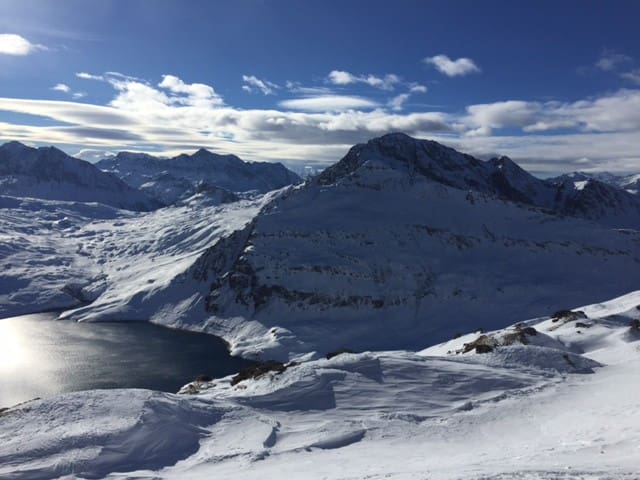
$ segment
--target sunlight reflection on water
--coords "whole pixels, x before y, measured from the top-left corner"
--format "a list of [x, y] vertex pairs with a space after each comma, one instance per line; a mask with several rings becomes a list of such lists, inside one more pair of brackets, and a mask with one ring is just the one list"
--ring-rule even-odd
[[199, 374], [221, 377], [236, 372], [251, 362], [229, 356], [224, 341], [211, 335], [172, 330], [143, 322], [97, 323], [79, 323], [55, 320], [55, 314], [47, 313], [0, 319], [0, 408], [38, 397], [72, 391], [101, 388], [146, 388], [174, 392]]

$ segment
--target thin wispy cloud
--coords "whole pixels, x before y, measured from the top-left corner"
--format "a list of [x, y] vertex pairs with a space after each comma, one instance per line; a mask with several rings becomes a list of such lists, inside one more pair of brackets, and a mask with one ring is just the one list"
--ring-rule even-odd
[[640, 68], [637, 68], [630, 71], [622, 73], [621, 74], [620, 76], [624, 79], [636, 84], [640, 85]]
[[253, 93], [257, 91], [261, 92], [264, 95], [274, 95], [280, 87], [276, 84], [267, 80], [262, 80], [253, 75], [243, 75], [242, 78], [244, 84], [242, 87], [243, 90], [249, 93]]
[[447, 55], [442, 54], [431, 57], [428, 57], [424, 59], [425, 64], [433, 65], [440, 73], [450, 77], [463, 76], [474, 73], [479, 73], [481, 70], [472, 59], [463, 57], [455, 60], [450, 59]]
[[103, 81], [105, 80], [104, 76], [100, 75], [95, 75], [85, 72], [80, 72], [76, 73], [76, 77], [87, 80], [94, 80]]
[[408, 99], [409, 99], [410, 95], [409, 93], [404, 93], [396, 96], [391, 99], [388, 104], [391, 109], [395, 111], [401, 111], [403, 108]]
[[614, 71], [619, 67], [623, 65], [628, 64], [634, 60], [629, 56], [612, 50], [604, 50], [601, 54], [598, 60], [594, 65], [601, 70], [606, 71]]
[[303, 85], [299, 82], [287, 81], [285, 85], [286, 89], [290, 92], [307, 96], [327, 95], [331, 95], [336, 94], [335, 90], [332, 88], [321, 86], [307, 86]]
[[0, 55], [25, 56], [35, 52], [48, 49], [43, 45], [32, 43], [22, 36], [15, 34], [5, 33], [0, 35]]
[[334, 85], [339, 85], [339, 86], [359, 83], [383, 90], [393, 90], [401, 81], [400, 76], [393, 74], [386, 74], [382, 77], [371, 74], [365, 75], [355, 75], [347, 71], [337, 70], [333, 70], [328, 74], [327, 79], [328, 82]]

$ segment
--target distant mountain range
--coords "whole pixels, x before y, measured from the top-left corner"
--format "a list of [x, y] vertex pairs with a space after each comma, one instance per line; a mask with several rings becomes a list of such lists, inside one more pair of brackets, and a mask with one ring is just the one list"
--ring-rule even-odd
[[115, 176], [104, 172], [88, 162], [74, 158], [54, 147], [31, 148], [18, 142], [9, 142], [0, 146], [0, 195], [80, 202], [96, 202], [119, 208], [138, 211], [147, 211], [160, 207], [161, 203], [145, 193], [130, 186]]
[[123, 152], [94, 164], [70, 156], [55, 147], [32, 148], [17, 142], [10, 142], [0, 146], [0, 195], [83, 202], [96, 202], [115, 207], [137, 211], [148, 211], [200, 194], [221, 203], [238, 201], [238, 194], [250, 193], [259, 194], [301, 182], [301, 178], [279, 163], [257, 162], [245, 162], [233, 155], [220, 155], [201, 149], [192, 155], [183, 154], [173, 158], [165, 159], [138, 153]]
[[568, 181], [576, 183], [581, 182], [596, 181], [617, 187], [633, 194], [638, 194], [640, 191], [640, 174], [621, 175], [617, 175], [606, 172], [597, 172], [593, 173], [589, 172], [582, 172], [578, 171], [558, 176], [547, 180], [555, 184], [563, 183]]
[[299, 176], [279, 163], [259, 162], [246, 162], [233, 155], [220, 155], [201, 149], [191, 155], [184, 154], [171, 158], [160, 158], [141, 153], [121, 152], [114, 156], [99, 161], [96, 166], [104, 171], [114, 174], [131, 186], [139, 189], [166, 204], [172, 204], [178, 200], [191, 196], [199, 191], [215, 189], [233, 193], [251, 192], [264, 193], [303, 181]]

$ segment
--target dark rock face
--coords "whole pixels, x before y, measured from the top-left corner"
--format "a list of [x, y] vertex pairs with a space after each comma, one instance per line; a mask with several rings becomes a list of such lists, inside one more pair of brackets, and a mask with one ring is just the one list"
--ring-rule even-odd
[[260, 362], [255, 365], [243, 369], [231, 379], [231, 385], [235, 385], [247, 379], [256, 379], [261, 377], [268, 373], [272, 372], [276, 374], [279, 374], [283, 372], [287, 369], [287, 365], [280, 362], [272, 361], [266, 361], [264, 362]]

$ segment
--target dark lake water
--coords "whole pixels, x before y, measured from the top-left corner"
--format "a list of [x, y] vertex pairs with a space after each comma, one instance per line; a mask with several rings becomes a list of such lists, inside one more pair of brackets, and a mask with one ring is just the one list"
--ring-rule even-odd
[[132, 322], [112, 323], [81, 323], [55, 320], [55, 314], [46, 313], [19, 316], [0, 320], [0, 407], [6, 407], [36, 397], [46, 397], [57, 393], [99, 388], [144, 388], [174, 392], [200, 374], [216, 377], [229, 375], [250, 364], [250, 362], [230, 356], [223, 340], [210, 335], [174, 330], [147, 323]]

